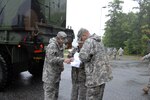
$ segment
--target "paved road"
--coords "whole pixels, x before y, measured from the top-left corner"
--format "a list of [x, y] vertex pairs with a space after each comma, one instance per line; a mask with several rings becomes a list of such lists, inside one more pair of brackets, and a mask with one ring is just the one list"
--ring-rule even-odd
[[144, 95], [142, 90], [143, 86], [147, 83], [150, 76], [148, 74], [147, 68], [147, 64], [139, 62], [133, 61], [114, 61], [112, 65], [113, 65], [113, 74], [114, 78], [111, 82], [107, 84], [104, 95], [104, 100], [150, 100], [150, 94], [146, 95]]
[[[150, 77], [148, 74], [147, 67], [147, 63], [143, 63], [138, 61], [121, 61], [117, 60], [119, 61], [111, 61], [111, 63], [113, 67], [113, 74], [114, 78], [111, 82], [107, 83], [104, 94], [104, 99], [102, 100], [150, 100], [150, 92], [148, 95], [144, 95], [142, 89], [144, 85], [148, 82], [148, 78]], [[0, 95], [0, 100], [43, 100], [43, 90], [42, 85], [41, 78], [36, 78], [34, 77], [26, 71], [27, 72], [23, 72], [14, 79], [12, 84], [8, 87], [7, 88], [5, 92], [1, 92]], [[59, 100], [70, 100], [71, 84], [71, 80], [70, 75], [71, 69], [67, 64], [65, 67], [65, 70], [62, 74], [62, 81], [61, 79], [60, 89]]]

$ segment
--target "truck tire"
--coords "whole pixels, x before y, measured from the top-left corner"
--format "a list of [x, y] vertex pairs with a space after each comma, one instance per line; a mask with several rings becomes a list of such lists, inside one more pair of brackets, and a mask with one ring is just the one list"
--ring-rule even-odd
[[43, 66], [43, 62], [41, 61], [42, 62], [38, 62], [32, 61], [29, 65], [28, 71], [34, 76], [42, 76]]
[[5, 87], [7, 83], [8, 75], [8, 71], [5, 60], [4, 60], [2, 56], [0, 54], [0, 91], [2, 91]]

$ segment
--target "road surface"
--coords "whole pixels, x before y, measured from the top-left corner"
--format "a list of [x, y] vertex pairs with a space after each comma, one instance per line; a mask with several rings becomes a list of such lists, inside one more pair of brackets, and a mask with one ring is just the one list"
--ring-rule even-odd
[[[108, 83], [107, 84], [104, 92], [104, 96], [103, 100], [150, 100], [150, 93], [146, 95], [144, 94], [143, 93], [142, 89], [144, 85], [148, 83], [148, 80], [150, 76], [148, 73], [147, 63], [136, 60], [113, 60], [115, 61], [111, 61], [111, 63], [113, 71], [113, 76], [114, 76], [113, 80]], [[6, 88], [5, 92], [0, 92], [0, 100], [43, 100], [43, 87], [42, 83], [41, 78], [37, 77], [33, 77], [28, 71], [24, 72], [23, 72], [14, 78], [12, 84]], [[65, 69], [63, 73], [62, 74], [62, 79], [60, 85], [60, 87], [59, 100], [70, 100], [71, 90], [71, 68], [69, 65], [65, 65]]]

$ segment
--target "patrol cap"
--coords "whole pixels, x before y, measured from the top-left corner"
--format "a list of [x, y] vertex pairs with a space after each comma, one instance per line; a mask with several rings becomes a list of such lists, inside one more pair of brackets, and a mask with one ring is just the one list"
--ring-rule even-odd
[[61, 31], [59, 33], [58, 31], [57, 37], [62, 39], [63, 38], [64, 39], [64, 43], [67, 43], [68, 42], [67, 38], [67, 34], [65, 32]]
[[65, 32], [61, 31], [59, 31], [57, 35], [57, 37], [61, 37], [66, 38], [67, 36], [67, 34]]

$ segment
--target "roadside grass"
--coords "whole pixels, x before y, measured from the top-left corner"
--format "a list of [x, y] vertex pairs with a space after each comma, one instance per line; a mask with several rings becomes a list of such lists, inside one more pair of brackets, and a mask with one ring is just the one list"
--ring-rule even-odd
[[69, 51], [68, 50], [64, 50], [64, 58], [67, 58], [67, 56], [69, 53]]
[[138, 55], [123, 55], [122, 59], [123, 58], [125, 60], [141, 60], [142, 56]]
[[[123, 55], [122, 58], [124, 60], [141, 60], [142, 56], [138, 55]], [[68, 49], [67, 49], [65, 50], [64, 51], [64, 58], [67, 58], [67, 56], [69, 53]], [[118, 59], [118, 54], [117, 57]]]

